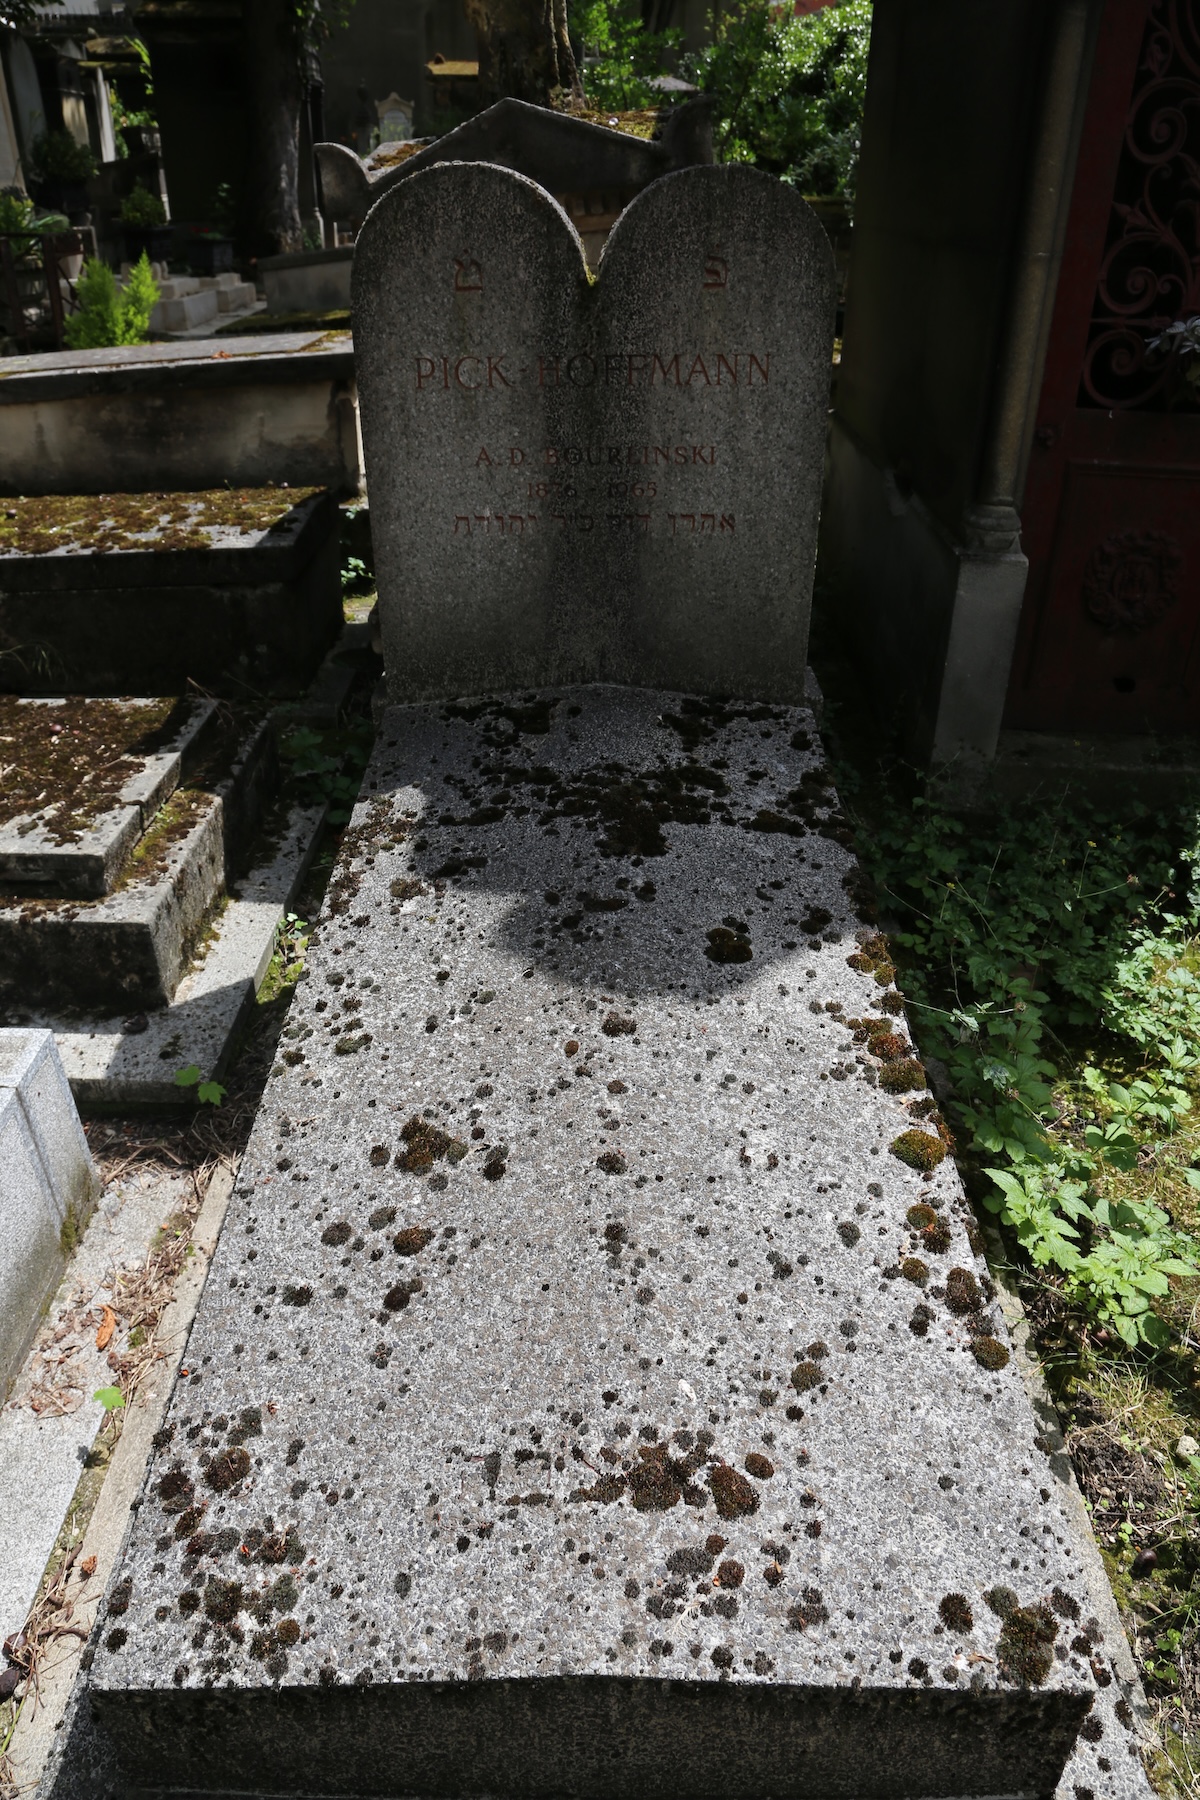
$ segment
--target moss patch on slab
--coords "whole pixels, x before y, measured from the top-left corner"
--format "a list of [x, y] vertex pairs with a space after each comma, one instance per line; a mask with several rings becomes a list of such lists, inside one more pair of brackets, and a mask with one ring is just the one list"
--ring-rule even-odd
[[36, 817], [39, 828], [56, 844], [72, 843], [110, 807], [126, 783], [142, 768], [144, 759], [174, 739], [192, 703], [172, 697], [132, 701], [79, 698], [33, 704], [13, 696], [0, 696], [0, 826], [25, 817]]
[[234, 531], [248, 536], [269, 532], [283, 523], [298, 506], [325, 490], [317, 487], [294, 488], [264, 487], [169, 493], [9, 498], [0, 505], [0, 556], [41, 556], [68, 550], [81, 553], [210, 549], [213, 531]]

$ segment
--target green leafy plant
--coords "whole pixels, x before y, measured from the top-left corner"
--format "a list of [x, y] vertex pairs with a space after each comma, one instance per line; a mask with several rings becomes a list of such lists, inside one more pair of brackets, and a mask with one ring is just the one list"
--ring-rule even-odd
[[123, 289], [118, 287], [112, 270], [96, 259], [87, 258], [76, 289], [78, 311], [68, 315], [64, 323], [64, 335], [70, 348], [88, 348], [141, 343], [147, 340], [150, 315], [159, 296], [147, 256], [143, 253], [131, 270]]
[[872, 0], [844, 0], [799, 17], [767, 0], [735, 0], [730, 10], [720, 13], [711, 44], [684, 59], [684, 72], [716, 101], [715, 138], [719, 159], [752, 163], [799, 186], [805, 193], [828, 196], [853, 194], [861, 142], [872, 12]]
[[[158, 122], [153, 112], [146, 108], [130, 109], [124, 103], [118, 93], [110, 89], [110, 108], [112, 119], [115, 145], [119, 158], [126, 159], [129, 154], [129, 146], [124, 134], [127, 130], [138, 129], [157, 130]], [[147, 81], [147, 95], [152, 91]]]
[[29, 158], [31, 175], [37, 183], [52, 183], [82, 184], [90, 180], [97, 170], [96, 158], [89, 146], [80, 144], [67, 130], [59, 128], [39, 135], [34, 139]]
[[0, 192], [0, 233], [24, 232], [33, 229], [34, 204], [26, 197], [12, 188]]
[[195, 1088], [196, 1099], [199, 1103], [219, 1107], [226, 1095], [227, 1090], [214, 1080], [206, 1080], [198, 1066], [191, 1064], [177, 1071], [174, 1077], [174, 1085], [184, 1089]]
[[166, 222], [165, 205], [159, 195], [151, 193], [139, 179], [122, 202], [119, 213], [120, 223], [139, 229], [151, 229]]
[[111, 1417], [117, 1412], [125, 1407], [126, 1403], [120, 1389], [114, 1386], [100, 1388], [94, 1392], [93, 1399], [104, 1407], [107, 1415]]
[[662, 96], [651, 84], [677, 54], [682, 38], [681, 30], [652, 31], [647, 28], [636, 0], [577, 0], [570, 10], [572, 36], [582, 44], [584, 83], [589, 104], [606, 110], [627, 111], [655, 106]]
[[349, 554], [343, 561], [341, 571], [341, 582], [343, 593], [349, 596], [361, 595], [372, 591], [374, 587], [374, 580], [362, 558]]
[[292, 777], [329, 803], [329, 824], [339, 827], [348, 821], [357, 796], [370, 747], [371, 733], [367, 724], [354, 728], [348, 739], [344, 736], [334, 740], [307, 727], [295, 727], [281, 740], [280, 753], [290, 766]]
[[[1200, 988], [1194, 968], [1195, 949], [1181, 901], [1200, 826], [1194, 809], [1157, 817], [1134, 808], [1118, 819], [1084, 808], [1043, 806], [1000, 815], [988, 826], [970, 826], [918, 795], [910, 814], [863, 836], [862, 850], [900, 926], [891, 939], [906, 963], [904, 982], [924, 1043], [945, 1063], [970, 1155], [987, 1179], [982, 1203], [1000, 1217], [1034, 1267], [1054, 1274], [1070, 1304], [1126, 1345], [1162, 1348], [1171, 1338], [1157, 1303], [1169, 1301], [1173, 1281], [1193, 1282], [1200, 1272], [1200, 1244], [1174, 1224], [1167, 1210], [1129, 1189], [1142, 1164], [1163, 1154], [1193, 1109], [1188, 1087], [1200, 1065]], [[1108, 1069], [1070, 1048], [1106, 1034]], [[1200, 1170], [1187, 1170], [1187, 1184], [1200, 1189]]]

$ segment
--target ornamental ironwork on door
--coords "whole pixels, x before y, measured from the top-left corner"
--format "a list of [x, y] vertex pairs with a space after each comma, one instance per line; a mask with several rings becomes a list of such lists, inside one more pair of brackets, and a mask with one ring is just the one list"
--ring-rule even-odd
[[1032, 731], [1193, 734], [1200, 728], [1200, 0], [1108, 0], [1100, 24], [1022, 512], [1022, 542], [1031, 565], [1006, 712], [1006, 725]]
[[1194, 0], [1155, 0], [1145, 29], [1112, 198], [1108, 239], [1099, 273], [1079, 396], [1081, 406], [1141, 408], [1171, 404], [1185, 372], [1179, 364], [1200, 352], [1183, 333], [1163, 338], [1169, 327], [1200, 315], [1200, 18]]

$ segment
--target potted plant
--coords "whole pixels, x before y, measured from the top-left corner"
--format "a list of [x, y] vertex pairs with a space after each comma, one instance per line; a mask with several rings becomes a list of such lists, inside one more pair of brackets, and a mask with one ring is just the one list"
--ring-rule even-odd
[[167, 223], [164, 203], [159, 196], [150, 192], [139, 179], [120, 205], [119, 218], [125, 243], [127, 260], [134, 264], [144, 252], [151, 261], [165, 262], [170, 252], [173, 231]]
[[194, 276], [211, 276], [233, 269], [233, 239], [218, 232], [209, 230], [195, 230], [188, 235], [186, 248], [189, 270]]
[[96, 173], [97, 163], [90, 147], [78, 143], [67, 130], [60, 128], [40, 135], [34, 141], [30, 157], [30, 172], [36, 196], [42, 204], [72, 217], [87, 211], [89, 203], [87, 184]]

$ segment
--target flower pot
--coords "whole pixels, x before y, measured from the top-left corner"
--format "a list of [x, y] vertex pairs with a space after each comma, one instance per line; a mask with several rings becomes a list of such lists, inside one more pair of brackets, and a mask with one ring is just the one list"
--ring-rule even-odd
[[211, 276], [233, 269], [233, 239], [221, 237], [198, 237], [187, 240], [187, 258], [190, 271], [194, 276]]
[[125, 246], [126, 258], [130, 263], [135, 263], [144, 252], [151, 262], [165, 263], [169, 259], [173, 236], [172, 227], [168, 224], [148, 227], [138, 227], [127, 225], [121, 227]]

